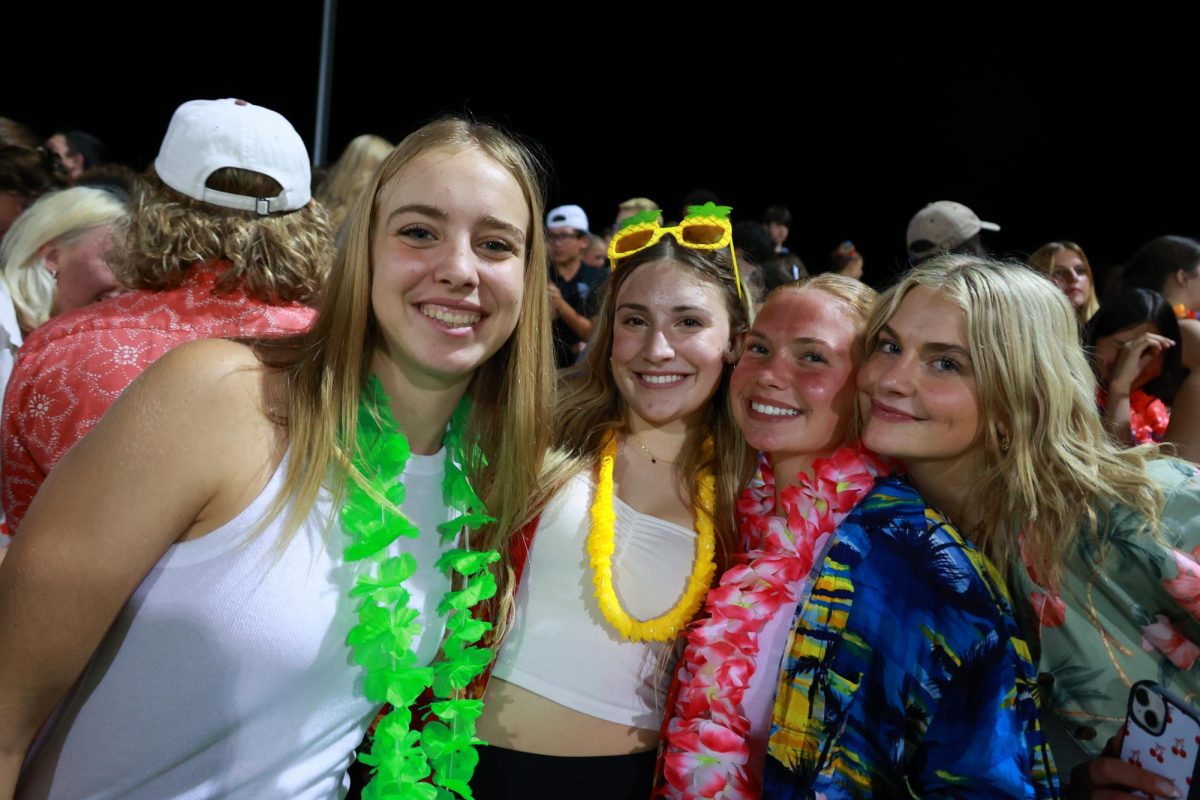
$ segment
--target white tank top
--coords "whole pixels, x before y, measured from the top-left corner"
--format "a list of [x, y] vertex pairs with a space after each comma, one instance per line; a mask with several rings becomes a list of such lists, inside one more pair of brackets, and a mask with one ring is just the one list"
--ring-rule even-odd
[[[279, 551], [280, 518], [247, 543], [247, 534], [263, 516], [282, 487], [286, 456], [262, 493], [232, 521], [201, 538], [173, 545], [146, 577], [121, 612], [74, 691], [60, 707], [28, 758], [17, 798], [119, 798], [157, 800], [172, 798], [333, 798], [345, 796], [344, 773], [378, 706], [362, 695], [363, 669], [354, 663], [345, 638], [357, 617], [348, 592], [364, 565], [345, 563], [341, 554], [347, 539], [339, 523], [330, 532], [331, 500], [326, 490], [284, 551]], [[426, 626], [417, 643], [418, 662], [426, 665], [436, 654], [445, 624], [433, 611], [450, 583], [433, 566], [443, 547], [435, 527], [449, 516], [442, 502], [443, 454], [412, 456], [402, 477], [408, 490], [402, 510], [422, 530], [419, 539], [398, 539], [391, 551], [414, 553], [421, 567], [406, 584]]]
[[[670, 678], [670, 663], [663, 669], [661, 656], [668, 643], [626, 642], [602, 616], [594, 595], [593, 574], [586, 549], [594, 487], [588, 475], [578, 473], [551, 499], [542, 515], [517, 595], [514, 624], [500, 651], [493, 675], [574, 710], [608, 721], [638, 728], [657, 730], [662, 723], [664, 694]], [[614, 588], [625, 612], [642, 621], [662, 614], [679, 601], [694, 564], [696, 534], [692, 529], [636, 511], [614, 496], [615, 524], [613, 566]]]

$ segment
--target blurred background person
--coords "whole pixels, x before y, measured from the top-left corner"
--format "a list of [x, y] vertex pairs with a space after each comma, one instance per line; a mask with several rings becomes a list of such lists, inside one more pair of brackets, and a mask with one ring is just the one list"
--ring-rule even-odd
[[118, 294], [122, 289], [109, 263], [114, 227], [125, 218], [126, 208], [115, 196], [98, 188], [73, 187], [45, 195], [32, 205], [14, 224], [0, 246], [0, 273], [14, 304], [17, 320], [24, 335], [53, 317]]
[[[634, 197], [623, 201], [619, 204], [614, 223], [613, 231], [620, 227], [621, 223], [626, 219], [640, 212], [651, 210], [660, 210], [660, 206], [654, 201], [645, 197]], [[660, 211], [659, 221], [661, 225], [662, 220]], [[607, 248], [607, 241], [605, 245]]]
[[852, 241], [846, 240], [839, 245], [829, 256], [828, 271], [861, 281], [864, 273], [863, 269], [864, 261]]
[[982, 231], [999, 232], [1000, 226], [995, 223], [982, 221], [971, 209], [960, 203], [942, 200], [928, 204], [912, 217], [907, 228], [906, 241], [910, 262], [913, 266], [941, 253], [954, 253], [987, 257], [987, 252], [982, 239]]
[[1092, 362], [1099, 384], [1098, 399], [1108, 431], [1118, 442], [1128, 445], [1163, 441], [1170, 416], [1170, 408], [1187, 372], [1181, 362], [1180, 331], [1173, 311], [1161, 294], [1145, 289], [1126, 289], [1110, 297], [1085, 327], [1085, 342], [1094, 355]]
[[1138, 249], [1130, 261], [1120, 270], [1117, 290], [1123, 287], [1148, 289], [1163, 295], [1179, 319], [1181, 355], [1184, 366], [1195, 370], [1200, 364], [1200, 259], [1200, 242], [1188, 237], [1167, 235], [1155, 238]]
[[364, 134], [352, 139], [336, 162], [328, 171], [316, 192], [316, 196], [325, 206], [335, 230], [339, 230], [356, 198], [370, 183], [375, 171], [395, 146], [389, 141], [376, 135]]
[[556, 364], [560, 369], [571, 366], [585, 346], [592, 332], [592, 319], [599, 309], [599, 295], [607, 277], [605, 271], [583, 264], [583, 256], [590, 244], [587, 215], [579, 205], [564, 205], [552, 209], [547, 215], [546, 226], [552, 263], [549, 290], [554, 319], [552, 326]]
[[62, 315], [31, 333], [21, 348], [5, 397], [2, 429], [4, 506], [14, 533], [48, 473], [67, 451], [93, 428], [116, 399], [155, 360], [185, 342], [208, 338], [281, 336], [306, 331], [314, 318], [312, 304], [327, 276], [332, 254], [332, 232], [323, 206], [310, 202], [310, 161], [304, 142], [288, 121], [274, 111], [232, 99], [184, 102], [174, 113], [151, 172], [135, 194], [126, 229], [117, 246], [113, 265], [122, 283], [134, 291]]
[[1075, 312], [1080, 326], [1084, 326], [1099, 308], [1093, 272], [1086, 255], [1079, 245], [1070, 241], [1054, 241], [1041, 246], [1030, 255], [1028, 262], [1035, 270], [1051, 279], [1067, 296]]
[[73, 129], [57, 130], [46, 142], [45, 146], [57, 154], [72, 180], [76, 179], [86, 170], [106, 163], [104, 144], [96, 137], [84, 131]]
[[608, 264], [606, 252], [607, 250], [607, 243], [604, 238], [593, 233], [589, 235], [589, 245], [582, 258], [583, 264], [589, 267], [602, 270], [607, 269]]
[[786, 244], [790, 234], [793, 221], [791, 212], [787, 207], [780, 204], [774, 204], [767, 207], [761, 220], [763, 229], [769, 234], [774, 244], [775, 261], [782, 272], [793, 276], [791, 280], [797, 280], [809, 274], [802, 260]]
[[2, 240], [13, 222], [39, 197], [49, 191], [68, 186], [70, 181], [60, 161], [52, 152], [44, 148], [29, 148], [17, 145], [0, 145], [0, 240]]

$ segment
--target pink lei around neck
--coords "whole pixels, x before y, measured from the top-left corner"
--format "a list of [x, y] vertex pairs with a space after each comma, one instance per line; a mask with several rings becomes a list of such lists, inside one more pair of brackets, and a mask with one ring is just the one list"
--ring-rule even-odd
[[737, 508], [745, 552], [707, 595], [704, 614], [690, 626], [678, 673], [679, 690], [666, 731], [664, 759], [665, 797], [686, 800], [721, 798], [725, 800], [752, 800], [759, 797], [758, 779], [748, 772], [750, 723], [741, 711], [742, 699], [757, 665], [760, 631], [781, 607], [796, 600], [795, 588], [812, 569], [815, 556], [848, 513], [871, 490], [877, 476], [889, 473], [888, 463], [856, 443], [839, 449], [831, 457], [814, 461], [811, 475], [800, 473], [797, 483], [780, 491], [781, 514], [776, 514], [775, 474], [765, 455], [760, 458], [759, 473], [738, 500]]

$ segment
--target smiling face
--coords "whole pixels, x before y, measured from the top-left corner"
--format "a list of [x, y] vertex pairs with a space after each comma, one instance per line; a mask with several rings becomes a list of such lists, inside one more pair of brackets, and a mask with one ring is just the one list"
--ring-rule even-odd
[[1050, 278], [1066, 295], [1074, 308], [1079, 309], [1085, 307], [1091, 294], [1091, 279], [1088, 269], [1079, 254], [1070, 249], [1064, 248], [1054, 254], [1051, 265]]
[[628, 408], [628, 423], [633, 431], [662, 427], [678, 422], [689, 428], [701, 423], [709, 403], [720, 382], [725, 361], [732, 351], [730, 317], [720, 287], [698, 277], [688, 268], [670, 261], [655, 261], [640, 265], [621, 285], [616, 298], [610, 365], [615, 384]]
[[112, 247], [111, 226], [105, 225], [88, 231], [72, 244], [52, 246], [45, 255], [45, 265], [56, 277], [57, 289], [50, 313], [52, 317], [119, 294], [122, 288], [116, 279], [108, 262], [108, 256]]
[[861, 330], [852, 309], [843, 301], [821, 290], [778, 291], [764, 304], [746, 338], [746, 346], [730, 381], [733, 414], [748, 443], [754, 448], [769, 453], [777, 470], [796, 472], [807, 467], [813, 458], [829, 454], [844, 443], [854, 413], [855, 371], [858, 367], [854, 344]]
[[936, 474], [969, 475], [983, 454], [980, 404], [966, 336], [966, 319], [963, 310], [939, 291], [918, 285], [906, 294], [893, 315], [881, 329], [874, 351], [869, 354], [859, 373], [858, 386], [866, 420], [863, 443], [879, 454], [901, 458], [920, 486], [925, 476]]
[[522, 303], [525, 258], [531, 213], [518, 181], [501, 165], [477, 149], [442, 149], [425, 152], [399, 170], [378, 201], [371, 247], [373, 274], [371, 302], [382, 335], [384, 352], [410, 381], [447, 385], [468, 381], [474, 370], [496, 352], [513, 333]]

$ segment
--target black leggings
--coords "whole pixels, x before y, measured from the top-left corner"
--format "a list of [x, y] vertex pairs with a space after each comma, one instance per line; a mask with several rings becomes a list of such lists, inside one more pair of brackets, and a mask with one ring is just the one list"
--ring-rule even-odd
[[471, 782], [472, 793], [477, 800], [564, 800], [648, 800], [651, 793], [656, 756], [655, 750], [629, 755], [570, 757], [552, 756], [520, 752], [492, 746], [479, 746], [479, 762]]

